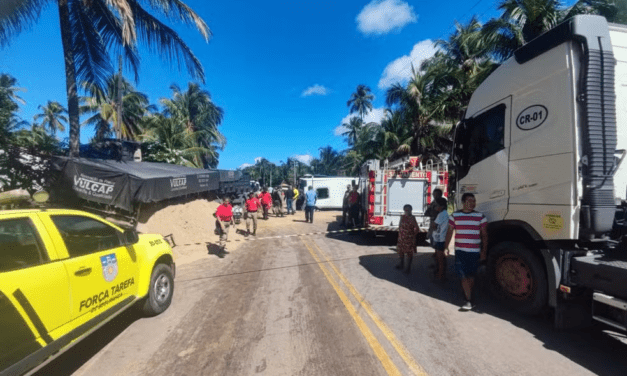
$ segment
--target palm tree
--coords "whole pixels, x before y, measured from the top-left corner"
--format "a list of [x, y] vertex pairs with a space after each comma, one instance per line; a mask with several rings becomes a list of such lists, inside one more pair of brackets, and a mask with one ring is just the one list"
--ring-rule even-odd
[[605, 16], [611, 22], [627, 22], [627, 6], [618, 1], [611, 3], [606, 0], [578, 0], [572, 6], [562, 9], [560, 0], [502, 0], [496, 8], [502, 11], [501, 17], [487, 21], [483, 29], [485, 39], [492, 47], [492, 54], [502, 62], [512, 56], [515, 50], [562, 22], [578, 14], [599, 14]]
[[354, 146], [356, 141], [357, 133], [362, 126], [363, 122], [361, 118], [357, 117], [351, 117], [348, 123], [343, 123], [342, 126], [347, 130], [342, 133], [342, 136], [347, 136], [347, 142], [350, 147]]
[[355, 92], [351, 94], [350, 98], [347, 102], [347, 106], [350, 108], [349, 111], [350, 114], [357, 112], [363, 122], [365, 114], [369, 111], [373, 109], [372, 102], [374, 100], [374, 96], [371, 92], [371, 89], [365, 85], [361, 84], [357, 86], [357, 87]]
[[319, 160], [321, 173], [329, 175], [336, 175], [343, 167], [343, 157], [341, 153], [329, 146], [319, 148], [320, 156]]
[[201, 89], [199, 85], [195, 83], [189, 83], [186, 91], [182, 91], [177, 85], [172, 85], [171, 89], [173, 93], [171, 99], [162, 99], [161, 103], [165, 108], [164, 115], [177, 118], [181, 120], [189, 131], [197, 136], [196, 142], [199, 147], [213, 152], [205, 154], [199, 153], [195, 158], [197, 164], [205, 167], [217, 165], [217, 151], [222, 150], [226, 144], [226, 137], [217, 129], [223, 120], [224, 111], [212, 101], [210, 93], [206, 90]]
[[[98, 85], [103, 88], [107, 77], [112, 73], [112, 65], [109, 58], [109, 52], [124, 55], [127, 64], [133, 71], [137, 80], [139, 64], [137, 44], [139, 39], [153, 50], [170, 61], [175, 60], [178, 66], [185, 65], [192, 78], [204, 81], [204, 73], [200, 62], [176, 32], [156, 18], [140, 5], [139, 0], [57, 0], [63, 50], [64, 55], [70, 129], [70, 156], [78, 156], [80, 135], [79, 112], [79, 99], [77, 89], [77, 81]], [[2, 5], [7, 7], [0, 14], [0, 46], [6, 46], [11, 39], [37, 21], [43, 7], [49, 0], [15, 0]], [[188, 6], [179, 0], [160, 0], [146, 2], [151, 9], [172, 20], [195, 26], [208, 42], [210, 30], [204, 21]]]
[[[17, 87], [17, 79], [10, 75], [3, 72], [0, 76], [0, 96], [1, 96], [12, 102], [17, 106], [17, 104], [25, 104], [25, 102], [22, 98], [17, 95], [18, 92], [23, 92], [27, 90], [23, 88]], [[0, 36], [2, 32], [0, 28]]]
[[39, 105], [38, 109], [42, 110], [42, 112], [38, 114], [34, 115], [34, 122], [42, 121], [38, 125], [44, 128], [48, 128], [53, 135], [55, 135], [57, 130], [61, 131], [65, 131], [65, 126], [63, 125], [68, 123], [68, 119], [66, 115], [67, 111], [59, 102], [53, 101], [48, 101], [45, 106]]
[[[81, 98], [83, 103], [80, 109], [82, 114], [93, 114], [81, 124], [95, 127], [95, 139], [100, 140], [110, 136], [113, 132], [118, 139], [131, 140], [136, 140], [142, 132], [141, 121], [144, 116], [156, 110], [155, 105], [150, 105], [147, 95], [138, 91], [125, 79], [116, 74], [109, 77], [103, 90], [95, 84], [85, 84], [84, 87], [89, 96]], [[118, 120], [119, 94], [122, 98], [121, 119]]]
[[164, 162], [183, 165], [190, 167], [203, 168], [194, 163], [194, 158], [199, 152], [204, 153], [210, 153], [210, 151], [197, 146], [195, 142], [197, 135], [187, 129], [183, 120], [172, 117], [167, 117], [162, 114], [156, 114], [145, 117], [143, 121], [145, 132], [140, 136], [140, 140], [147, 144], [147, 156], [146, 160], [151, 161]]

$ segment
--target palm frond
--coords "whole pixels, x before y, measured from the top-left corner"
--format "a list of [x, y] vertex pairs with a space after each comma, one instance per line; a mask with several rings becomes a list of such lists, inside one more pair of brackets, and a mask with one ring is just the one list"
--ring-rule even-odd
[[169, 60], [176, 60], [179, 67], [184, 63], [190, 75], [195, 79], [199, 80], [204, 83], [205, 79], [204, 71], [200, 62], [175, 31], [168, 27], [143, 9], [136, 0], [129, 0], [129, 3], [132, 8], [135, 19], [135, 23], [139, 33], [140, 38], [147, 44], [150, 49]]
[[151, 7], [155, 10], [160, 11], [170, 19], [177, 17], [184, 23], [186, 24], [195, 26], [207, 42], [212, 35], [211, 31], [208, 26], [202, 18], [188, 6], [180, 0], [148, 0]]
[[0, 47], [4, 47], [8, 45], [12, 39], [37, 21], [40, 15], [41, 11], [51, 0], [2, 0], [0, 3]]
[[111, 74], [113, 69], [107, 51], [107, 47], [100, 33], [95, 27], [94, 22], [90, 16], [89, 8], [84, 7], [82, 1], [78, 0], [70, 0], [68, 3], [71, 16], [70, 20], [73, 38], [72, 39], [72, 48], [75, 61], [77, 80], [87, 82], [98, 87], [103, 88], [109, 75]]

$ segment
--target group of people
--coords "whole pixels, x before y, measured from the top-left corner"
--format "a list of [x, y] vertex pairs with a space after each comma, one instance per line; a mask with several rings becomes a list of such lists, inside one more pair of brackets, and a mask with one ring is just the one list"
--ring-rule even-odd
[[[446, 199], [442, 197], [442, 190], [436, 189], [433, 194], [434, 198], [425, 214], [431, 218], [431, 225], [428, 234], [431, 244], [435, 250], [435, 267], [434, 278], [439, 281], [444, 281], [446, 277], [447, 257], [450, 253], [451, 242], [454, 236], [455, 262], [455, 268], [461, 278], [461, 284], [465, 300], [460, 310], [468, 311], [476, 307], [473, 293], [475, 277], [480, 264], [486, 261], [487, 255], [487, 219], [482, 213], [475, 211], [476, 203], [475, 196], [471, 193], [463, 193], [462, 198], [462, 209], [449, 215], [447, 211], [448, 203]], [[399, 233], [397, 249], [400, 259], [397, 269], [401, 269], [406, 273], [410, 273], [413, 255], [416, 251], [416, 236], [420, 230], [413, 214], [411, 205], [404, 205], [404, 213], [399, 224]]]
[[[245, 236], [256, 236], [258, 216], [258, 212], [261, 208], [263, 220], [268, 220], [271, 208], [275, 216], [284, 216], [284, 206], [287, 214], [295, 214], [295, 203], [299, 195], [299, 190], [291, 186], [284, 192], [278, 187], [273, 190], [272, 194], [268, 192], [268, 188], [264, 187], [261, 192], [257, 194], [249, 192], [244, 204], [244, 217], [246, 224], [246, 231]], [[228, 239], [228, 234], [230, 227], [234, 225], [233, 218], [233, 210], [228, 196], [217, 209], [214, 215], [216, 218], [216, 230], [220, 236], [220, 245], [223, 249]], [[252, 226], [252, 232], [250, 231]]]

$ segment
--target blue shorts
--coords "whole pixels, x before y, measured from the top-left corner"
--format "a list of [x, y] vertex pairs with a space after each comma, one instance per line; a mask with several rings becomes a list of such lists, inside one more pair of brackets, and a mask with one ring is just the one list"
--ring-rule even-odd
[[434, 249], [437, 251], [444, 251], [445, 243], [446, 242], [435, 242], [434, 245]]
[[480, 256], [480, 252], [468, 252], [459, 250], [455, 250], [455, 267], [461, 278], [471, 278], [475, 276], [477, 272], [479, 265]]

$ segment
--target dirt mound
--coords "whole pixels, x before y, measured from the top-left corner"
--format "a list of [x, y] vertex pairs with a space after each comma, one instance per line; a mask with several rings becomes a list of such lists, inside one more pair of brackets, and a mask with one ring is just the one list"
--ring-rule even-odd
[[212, 240], [218, 240], [213, 231], [215, 227], [215, 219], [213, 216], [219, 204], [213, 201], [209, 201], [205, 199], [197, 199], [186, 202], [165, 204], [156, 203], [144, 209], [140, 214], [137, 230], [144, 233], [158, 233], [165, 236], [173, 233], [175, 243], [180, 244]]

